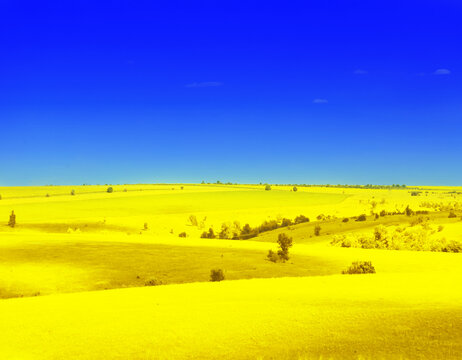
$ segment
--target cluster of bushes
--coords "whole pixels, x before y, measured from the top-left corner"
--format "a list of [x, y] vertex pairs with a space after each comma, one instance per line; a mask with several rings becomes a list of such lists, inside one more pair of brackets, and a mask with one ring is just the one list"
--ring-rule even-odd
[[433, 209], [436, 211], [450, 211], [454, 212], [458, 211], [462, 211], [462, 204], [456, 201], [457, 202], [450, 203], [438, 202], [434, 202], [424, 201], [426, 202], [421, 202], [420, 205], [422, 207]]
[[269, 250], [267, 257], [269, 261], [276, 262], [281, 261], [279, 262], [284, 262], [288, 260], [289, 258], [289, 248], [293, 246], [293, 241], [292, 237], [288, 237], [285, 233], [281, 233], [278, 237], [278, 241], [277, 242], [279, 246], [279, 250], [276, 252], [272, 251], [274, 250]]
[[286, 218], [282, 218], [280, 221], [276, 220], [270, 220], [264, 221], [261, 225], [252, 228], [248, 223], [241, 228], [240, 224], [237, 220], [232, 223], [223, 223], [221, 230], [217, 235], [211, 227], [208, 231], [204, 231], [201, 235], [201, 238], [239, 239], [249, 239], [258, 236], [258, 234], [280, 228], [303, 223], [310, 222], [309, 218], [303, 215], [299, 215], [293, 220]]
[[342, 274], [371, 274], [376, 273], [375, 269], [371, 262], [372, 261], [355, 261], [347, 269], [342, 271]]
[[433, 227], [425, 222], [416, 225], [407, 227], [387, 227], [380, 225], [375, 228], [373, 234], [349, 234], [335, 235], [330, 245], [345, 247], [349, 247], [369, 249], [408, 250], [421, 251], [452, 252], [462, 252], [462, 243], [454, 240], [447, 241], [445, 238], [438, 235], [442, 230], [442, 227]]

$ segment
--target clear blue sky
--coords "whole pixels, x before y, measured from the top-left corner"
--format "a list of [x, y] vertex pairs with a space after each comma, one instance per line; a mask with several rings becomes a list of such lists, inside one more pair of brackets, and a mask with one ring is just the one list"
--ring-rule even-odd
[[302, 1], [37, 1], [3, 0], [0, 4], [0, 185], [229, 181], [233, 182], [391, 184], [462, 185], [462, 3], [456, 0], [414, 1]]

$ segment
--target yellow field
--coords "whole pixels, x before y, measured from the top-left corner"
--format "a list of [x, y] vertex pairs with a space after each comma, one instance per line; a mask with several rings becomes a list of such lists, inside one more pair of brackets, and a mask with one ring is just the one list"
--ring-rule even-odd
[[[462, 355], [462, 263], [462, 253], [373, 249], [331, 246], [335, 236], [372, 236], [379, 225], [391, 233], [424, 236], [424, 241], [462, 242], [462, 188], [422, 187], [411, 189], [365, 189], [330, 187], [310, 187], [274, 186], [266, 192], [263, 185], [217, 185], [176, 184], [172, 185], [114, 185], [112, 194], [107, 192], [108, 186], [64, 186], [0, 188], [0, 292], [0, 358], [9, 359], [336, 359], [460, 359]], [[255, 227], [268, 220], [293, 219], [302, 213], [312, 221], [261, 233], [249, 240], [213, 239], [200, 238], [201, 233], [211, 228], [218, 234], [223, 224]], [[273, 263], [265, 258], [269, 249], [277, 250], [276, 240], [281, 232], [294, 238], [289, 261]], [[355, 260], [371, 261], [378, 273], [362, 275], [340, 275]], [[209, 282], [210, 270], [217, 268], [224, 269], [225, 282]], [[16, 227], [6, 226], [12, 210], [16, 213]], [[429, 211], [424, 214], [401, 214], [408, 205], [413, 211]], [[162, 286], [145, 286], [151, 280], [162, 282]], [[371, 216], [383, 212], [401, 212], [395, 215]], [[354, 221], [361, 214], [368, 215], [365, 221]], [[314, 235], [315, 226], [322, 227], [319, 236]], [[198, 220], [196, 225], [189, 219], [192, 214]], [[422, 192], [412, 197], [411, 191]]]

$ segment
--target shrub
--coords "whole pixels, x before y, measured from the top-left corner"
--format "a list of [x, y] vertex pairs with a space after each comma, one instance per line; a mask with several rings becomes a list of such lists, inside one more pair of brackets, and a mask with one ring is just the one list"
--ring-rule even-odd
[[357, 221], [366, 221], [367, 219], [367, 218], [365, 214], [361, 214], [356, 220]]
[[310, 219], [303, 215], [301, 215], [297, 216], [294, 220], [295, 225], [296, 224], [308, 222], [310, 221]]
[[349, 221], [349, 218], [345, 218], [341, 221], [345, 223]]
[[148, 223], [144, 223], [144, 229], [145, 231], [148, 230]]
[[293, 242], [292, 237], [288, 237], [285, 233], [281, 233], [278, 237], [278, 242], [280, 249], [279, 251], [278, 249], [278, 255], [281, 260], [283, 262], [289, 259], [289, 248], [293, 246]]
[[458, 216], [452, 211], [451, 211], [448, 216], [448, 218], [455, 218]]
[[295, 192], [299, 190], [298, 189], [295, 185], [292, 190]]
[[2, 197], [0, 194], [0, 199], [1, 201]]
[[181, 237], [185, 238], [187, 236], [186, 232], [181, 232], [181, 234], [180, 232], [178, 236]]
[[76, 190], [72, 189], [70, 194], [73, 196], [75, 195], [75, 191]]
[[266, 185], [265, 188], [266, 192], [267, 191], [271, 190], [271, 186], [270, 185]]
[[47, 192], [46, 197], [50, 197], [50, 196]]
[[204, 231], [201, 235], [200, 237], [203, 238], [207, 238], [212, 239], [216, 238], [216, 237], [212, 228], [211, 229], [210, 227], [208, 232]]
[[108, 193], [113, 193], [113, 187], [108, 187], [107, 190]]
[[410, 208], [408, 204], [405, 210], [405, 215], [408, 216], [414, 215], [414, 211], [411, 209]]
[[321, 231], [321, 227], [320, 225], [316, 225], [314, 228], [314, 234], [315, 236], [319, 236]]
[[383, 209], [380, 213], [380, 216], [383, 217], [387, 215], [386, 211], [384, 210]]
[[194, 215], [190, 215], [189, 220], [190, 221], [192, 226], [197, 226], [198, 224], [197, 217]]
[[225, 279], [224, 274], [222, 269], [212, 269], [210, 275], [210, 281], [214, 282], [218, 282], [223, 280]]
[[13, 210], [12, 212], [9, 219], [8, 226], [12, 227], [13, 228], [15, 227], [16, 223], [16, 216]]
[[267, 256], [268, 260], [272, 262], [277, 262], [279, 259], [279, 257], [277, 253], [272, 250], [269, 250]]
[[150, 279], [145, 282], [145, 286], [156, 286], [161, 285], [164, 283], [160, 280], [156, 279]]
[[343, 271], [342, 270], [342, 274], [369, 274], [376, 273], [375, 269], [371, 262], [369, 261], [356, 261], [352, 263], [352, 264], [349, 268]]
[[281, 227], [286, 227], [292, 225], [292, 221], [290, 219], [284, 218], [282, 220]]

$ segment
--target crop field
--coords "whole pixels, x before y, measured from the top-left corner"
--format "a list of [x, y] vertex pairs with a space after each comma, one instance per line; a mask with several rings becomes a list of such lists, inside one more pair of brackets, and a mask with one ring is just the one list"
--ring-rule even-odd
[[[265, 191], [265, 185], [201, 184], [139, 184], [24, 187], [0, 187], [0, 359], [390, 359], [462, 359], [462, 188], [450, 187], [365, 188], [333, 186], [303, 186], [273, 185]], [[355, 262], [370, 262], [374, 270], [366, 274], [341, 274]], [[211, 270], [221, 270], [221, 281], [211, 281]], [[281, 240], [292, 239], [283, 258]]]

